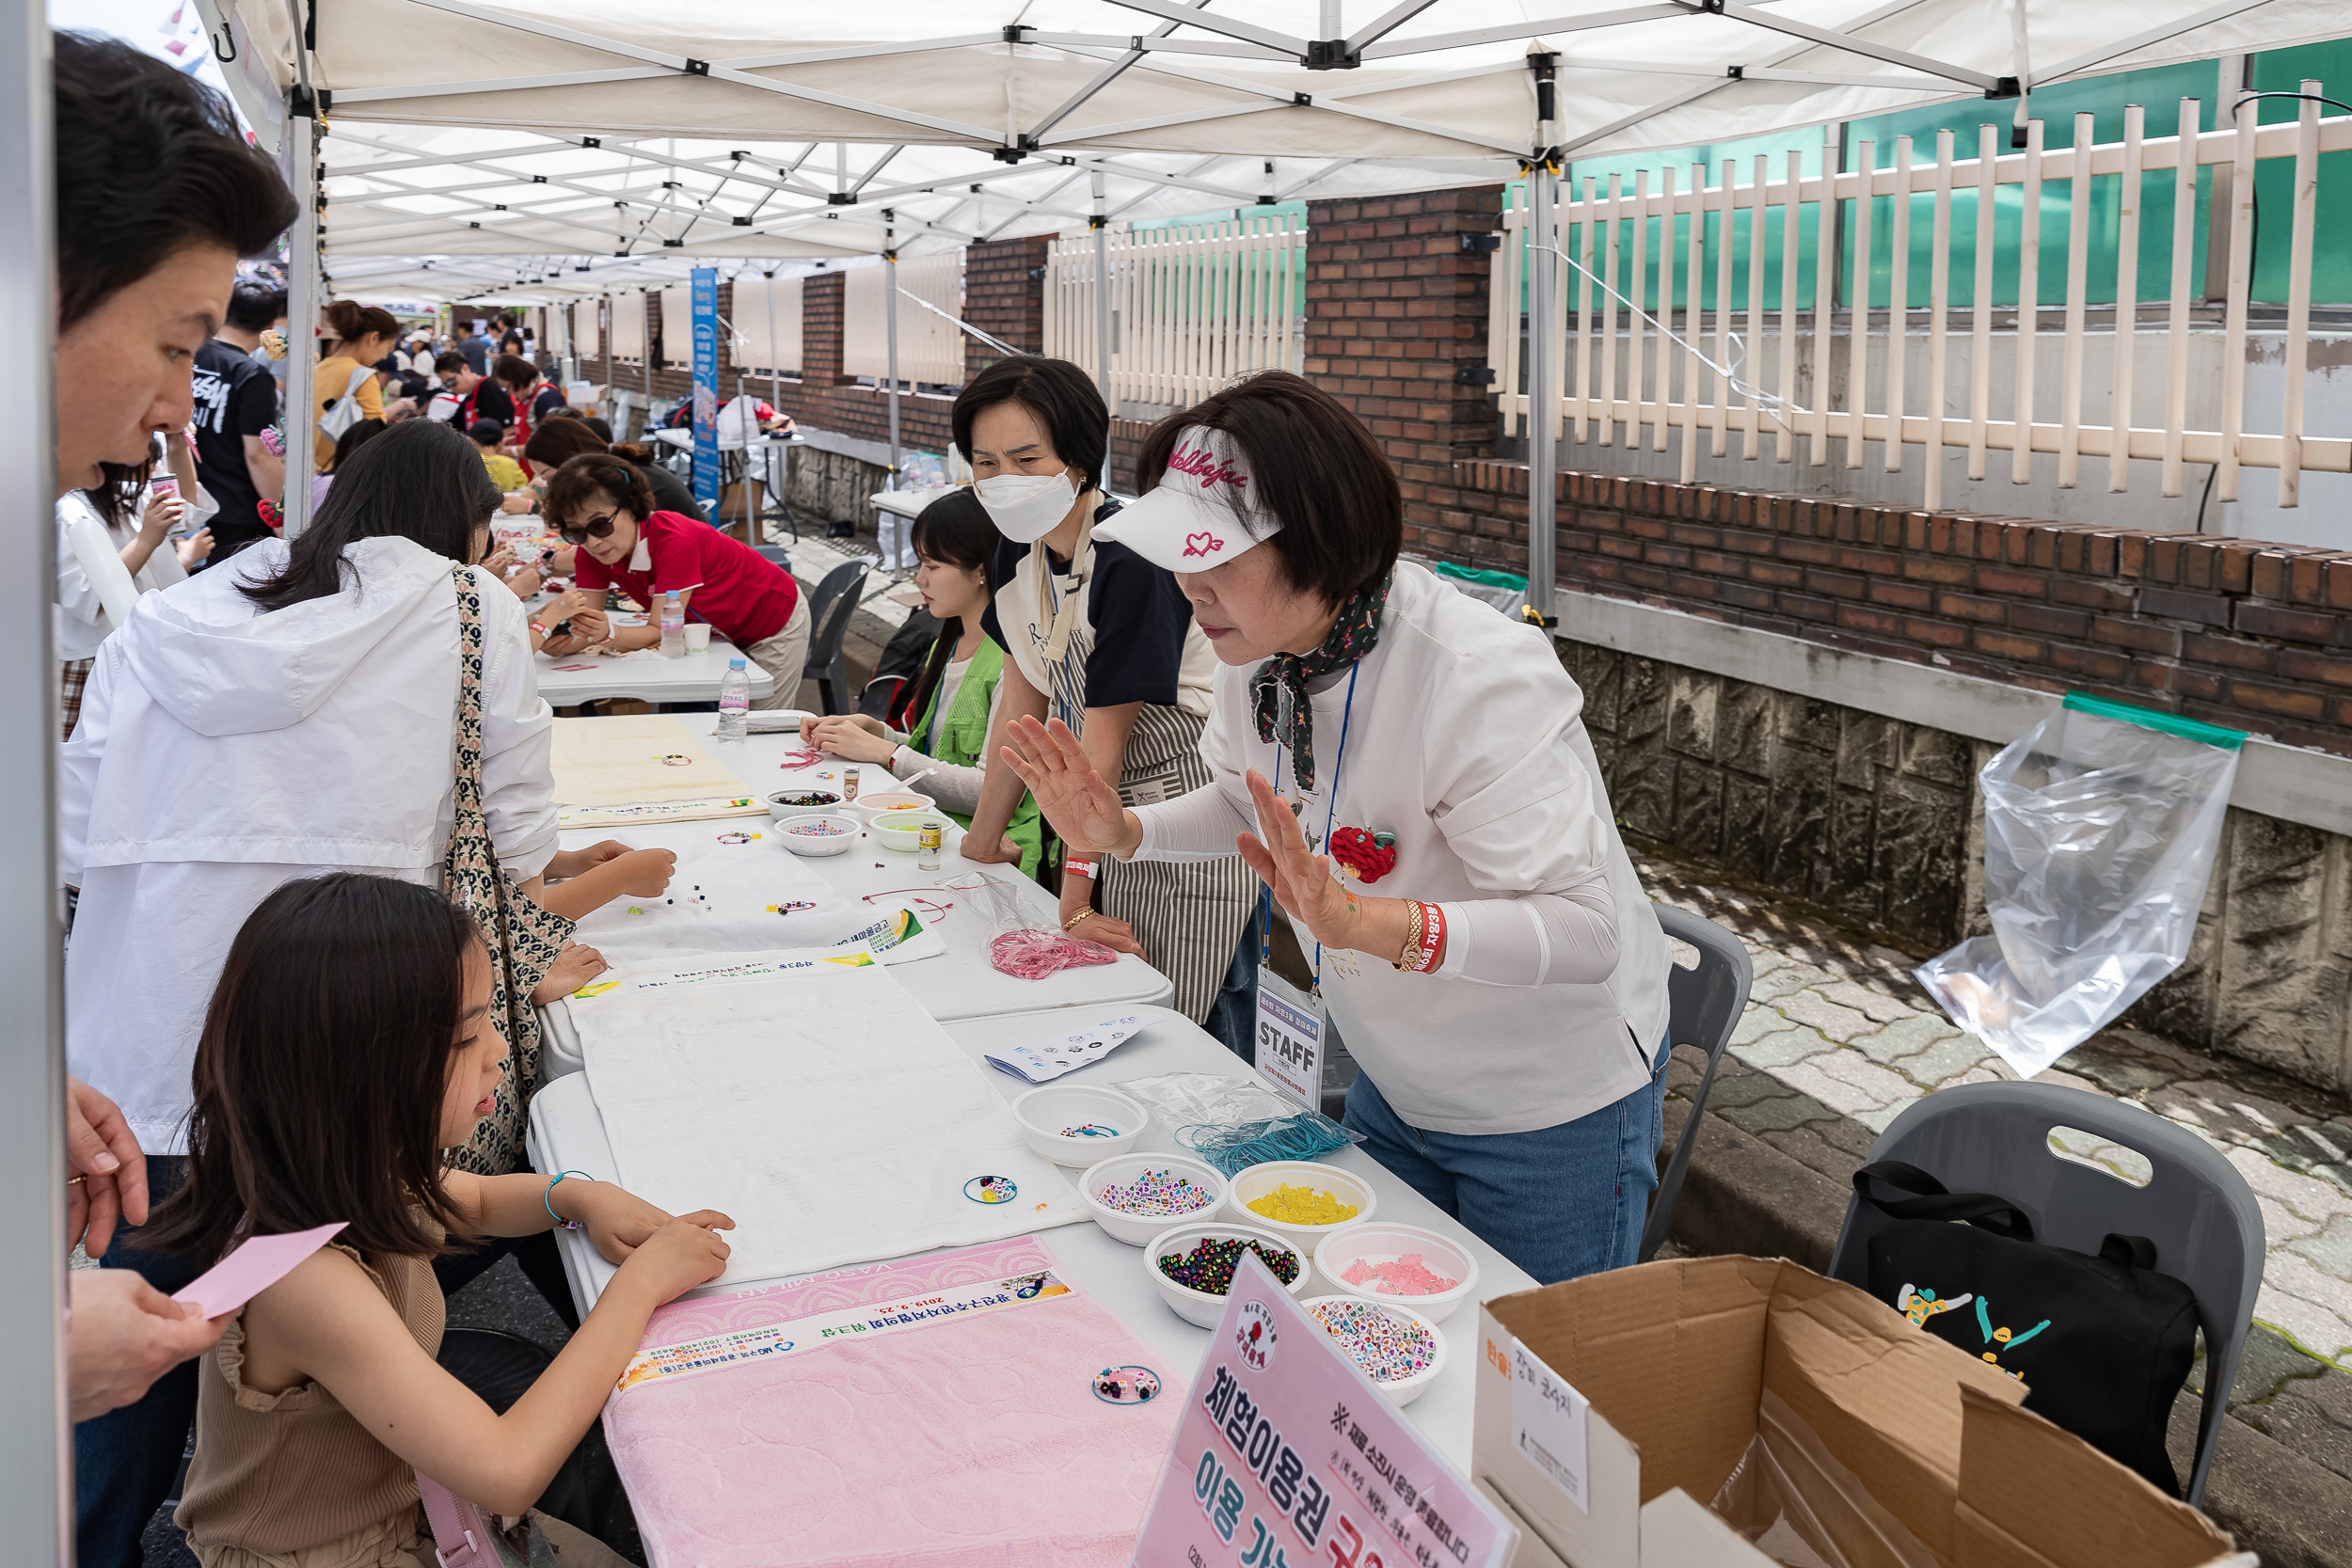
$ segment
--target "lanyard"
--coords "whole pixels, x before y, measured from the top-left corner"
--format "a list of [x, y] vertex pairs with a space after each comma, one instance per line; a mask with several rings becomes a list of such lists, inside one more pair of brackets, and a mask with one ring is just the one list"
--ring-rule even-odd
[[[1342, 734], [1329, 783], [1327, 805], [1327, 828], [1323, 842], [1327, 853], [1335, 818], [1337, 795], [1344, 764], [1345, 751], [1352, 716], [1352, 704], [1359, 664], [1351, 665], [1347, 694], [1343, 709]], [[1260, 901], [1261, 963], [1270, 960], [1271, 888], [1262, 885]], [[1315, 946], [1311, 974], [1315, 990], [1319, 995], [1322, 945], [1319, 941]], [[1276, 743], [1276, 778], [1281, 778], [1285, 749], [1279, 739]]]

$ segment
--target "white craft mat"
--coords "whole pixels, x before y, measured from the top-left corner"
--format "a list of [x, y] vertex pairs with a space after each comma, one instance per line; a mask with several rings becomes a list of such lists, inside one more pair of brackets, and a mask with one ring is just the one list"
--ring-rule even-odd
[[[645, 801], [699, 800], [754, 794], [748, 784], [716, 760], [702, 739], [672, 715], [645, 715], [633, 717], [557, 719], [553, 722], [550, 759], [555, 801], [571, 806], [606, 806]], [[665, 757], [685, 757], [683, 765], [665, 762]]]
[[[615, 967], [675, 964], [694, 956], [832, 945], [897, 907], [896, 899], [866, 905], [826, 882], [805, 860], [786, 850], [774, 822], [764, 816], [564, 832], [564, 848], [579, 849], [609, 838], [635, 848], [667, 848], [679, 857], [666, 894], [615, 898], [581, 920], [574, 940], [596, 948]], [[768, 907], [807, 901], [817, 907], [783, 915]], [[746, 843], [727, 843], [726, 838], [754, 834]]]
[[[818, 952], [771, 954], [635, 975], [593, 997], [574, 997], [569, 1007], [622, 1185], [674, 1213], [717, 1208], [737, 1220], [726, 1282], [767, 1279], [1013, 1236], [1088, 1218], [1076, 1193], [1059, 1169], [1027, 1150], [1008, 1106], [973, 1062], [882, 967], [865, 956]], [[966, 1196], [965, 1186], [980, 1176], [1010, 1178], [1019, 1191], [1009, 1202], [982, 1204]], [[723, 971], [767, 968], [747, 978]]]

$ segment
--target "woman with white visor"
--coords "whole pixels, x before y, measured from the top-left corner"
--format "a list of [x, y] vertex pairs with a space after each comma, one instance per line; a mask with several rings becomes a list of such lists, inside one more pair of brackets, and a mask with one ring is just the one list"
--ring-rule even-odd
[[1582, 698], [1541, 632], [1459, 594], [1421, 566], [1397, 562], [1403, 519], [1397, 479], [1367, 430], [1330, 396], [1288, 372], [1264, 372], [1160, 423], [1137, 464], [1147, 493], [1095, 531], [1174, 574], [1220, 661], [1200, 752], [1213, 782], [1168, 802], [1126, 808], [1063, 726], [1023, 720], [1004, 754], [1065, 841], [1121, 860], [1189, 861], [1241, 852], [1287, 916], [1312, 965], [1322, 1006], [1361, 1068], [1345, 1116], [1375, 1158], [1543, 1282], [1634, 1262], [1660, 1142], [1670, 950], [1618, 835], [1580, 714]]

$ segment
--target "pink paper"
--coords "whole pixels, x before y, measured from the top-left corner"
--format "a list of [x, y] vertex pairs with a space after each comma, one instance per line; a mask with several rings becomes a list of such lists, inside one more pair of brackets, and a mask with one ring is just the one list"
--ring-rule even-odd
[[337, 1222], [299, 1232], [250, 1237], [194, 1282], [174, 1293], [172, 1300], [183, 1303], [201, 1303], [207, 1319], [217, 1318], [238, 1310], [253, 1297], [273, 1285], [346, 1227], [347, 1222]]
[[[1127, 1561], [1184, 1398], [1190, 1369], [1168, 1366], [1099, 1303], [1076, 1291], [876, 1337], [828, 1341], [803, 1354], [632, 1386], [616, 1394], [604, 1412], [607, 1433], [652, 1561], [665, 1568], [774, 1568], [887, 1563], [913, 1568], [1112, 1568]], [[1022, 1238], [915, 1260], [838, 1271], [791, 1284], [674, 1305], [655, 1313], [643, 1344], [648, 1349], [799, 1320], [835, 1310], [1060, 1267], [1041, 1242]], [[1111, 1404], [1094, 1397], [1094, 1378], [1103, 1369], [1131, 1365], [1158, 1372], [1164, 1391], [1146, 1404]]]

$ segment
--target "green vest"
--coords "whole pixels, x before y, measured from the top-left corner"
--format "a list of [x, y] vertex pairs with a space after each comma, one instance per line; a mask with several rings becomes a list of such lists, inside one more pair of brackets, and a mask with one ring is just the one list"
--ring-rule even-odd
[[[1003, 670], [1003, 651], [993, 640], [983, 637], [947, 711], [934, 729], [933, 721], [938, 703], [938, 689], [932, 690], [920, 716], [912, 724], [909, 745], [938, 761], [965, 768], [980, 764], [987, 743], [991, 707]], [[1023, 847], [1020, 869], [1025, 876], [1035, 877], [1042, 850], [1043, 826], [1035, 799], [1025, 792], [1005, 833]], [[947, 812], [960, 825], [968, 829], [971, 821], [967, 814]]]

